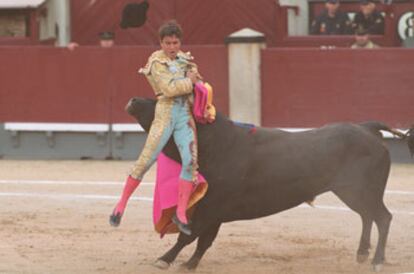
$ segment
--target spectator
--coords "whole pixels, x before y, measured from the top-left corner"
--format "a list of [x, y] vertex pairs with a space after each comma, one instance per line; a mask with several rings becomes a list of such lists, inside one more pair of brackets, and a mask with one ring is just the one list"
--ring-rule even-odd
[[312, 22], [310, 34], [315, 35], [334, 35], [351, 34], [352, 32], [351, 25], [351, 21], [346, 13], [339, 10], [340, 5], [339, 0], [325, 0], [325, 10]]
[[358, 28], [362, 27], [367, 30], [369, 34], [374, 34], [379, 35], [384, 34], [384, 18], [379, 11], [376, 10], [376, 5], [373, 0], [360, 0], [360, 10], [355, 16], [352, 26], [355, 32]]
[[379, 46], [373, 42], [370, 39], [368, 31], [362, 27], [359, 27], [355, 32], [355, 41], [353, 45], [350, 47], [353, 49], [372, 49], [379, 48]]
[[100, 46], [104, 48], [109, 48], [113, 46], [114, 46], [115, 42], [114, 43], [114, 38], [115, 36], [113, 32], [105, 31], [107, 32], [103, 32], [99, 33], [100, 41]]
[[[113, 32], [106, 31], [104, 32], [99, 33], [99, 39], [100, 37], [99, 43], [101, 47], [105, 48], [109, 48], [115, 45], [114, 38], [115, 36]], [[72, 51], [76, 49], [76, 48], [80, 46], [77, 42], [70, 42], [67, 46], [68, 49]]]

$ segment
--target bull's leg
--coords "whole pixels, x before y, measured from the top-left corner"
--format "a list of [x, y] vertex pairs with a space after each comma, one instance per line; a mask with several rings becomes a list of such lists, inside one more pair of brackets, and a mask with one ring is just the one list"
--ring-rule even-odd
[[362, 232], [359, 247], [357, 253], [357, 262], [360, 263], [366, 262], [369, 256], [369, 250], [371, 246], [370, 241], [373, 221], [371, 217], [361, 215], [363, 227], [362, 228]]
[[389, 229], [392, 217], [392, 215], [385, 206], [383, 202], [379, 205], [375, 215], [374, 220], [378, 228], [379, 237], [374, 258], [372, 262], [374, 266], [374, 270], [377, 271], [381, 270], [381, 267], [385, 260], [385, 250], [386, 242], [388, 237]]
[[190, 259], [185, 263], [182, 266], [190, 270], [195, 269], [198, 265], [201, 259], [209, 247], [211, 247], [212, 243], [215, 239], [218, 233], [221, 223], [217, 223], [209, 227], [208, 231], [207, 229], [203, 234], [201, 234], [198, 240], [197, 247], [194, 253]]
[[373, 221], [373, 210], [372, 203], [368, 201], [372, 200], [367, 198], [363, 196], [364, 189], [354, 188], [348, 188], [346, 189], [335, 190], [334, 193], [349, 207], [360, 215], [362, 220], [362, 232], [360, 240], [359, 247], [357, 253], [357, 261], [360, 263], [364, 262], [368, 259], [369, 253], [370, 243], [370, 239]]
[[194, 241], [197, 237], [198, 236], [194, 236], [195, 232], [190, 236], [188, 236], [182, 233], [180, 233], [177, 240], [176, 244], [168, 251], [162, 256], [158, 258], [154, 265], [159, 268], [165, 269], [169, 267], [171, 264], [176, 258], [181, 250], [186, 246]]

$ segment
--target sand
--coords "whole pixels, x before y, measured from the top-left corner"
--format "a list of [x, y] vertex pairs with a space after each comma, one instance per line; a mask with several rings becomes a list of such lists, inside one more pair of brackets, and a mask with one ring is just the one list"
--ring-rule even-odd
[[[183, 273], [180, 265], [190, 257], [195, 248], [195, 244], [190, 245], [181, 252], [176, 261], [168, 270], [159, 270], [153, 266], [153, 262], [175, 244], [176, 235], [167, 235], [163, 240], [154, 232], [152, 222], [152, 205], [150, 201], [131, 200], [120, 227], [114, 228], [108, 225], [108, 217], [122, 188], [123, 181], [132, 163], [124, 161], [18, 161], [0, 160], [0, 273]], [[355, 212], [343, 210], [344, 204], [332, 194], [327, 193], [318, 197], [315, 203], [319, 208], [300, 207], [261, 219], [228, 223], [223, 225], [215, 242], [205, 255], [196, 272], [205, 273], [373, 273], [369, 262], [362, 264], [356, 263], [355, 256], [361, 232], [361, 220]], [[387, 263], [381, 273], [395, 273], [414, 272], [414, 165], [393, 165], [387, 189], [386, 200], [387, 207], [394, 213], [386, 252]], [[143, 184], [134, 197], [152, 197], [153, 184]], [[154, 182], [154, 169], [145, 178], [145, 182]], [[376, 247], [377, 233], [374, 227], [372, 237], [372, 246]]]

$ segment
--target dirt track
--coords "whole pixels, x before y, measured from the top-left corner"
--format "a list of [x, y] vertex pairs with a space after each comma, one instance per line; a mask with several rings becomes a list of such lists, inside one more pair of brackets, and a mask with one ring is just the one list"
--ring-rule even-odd
[[[121, 226], [115, 229], [108, 225], [108, 216], [115, 202], [113, 197], [120, 193], [123, 181], [131, 162], [99, 161], [0, 161], [0, 273], [180, 273], [179, 264], [187, 260], [195, 248], [194, 244], [184, 249], [173, 266], [168, 270], [158, 270], [152, 266], [153, 261], [169, 249], [175, 241], [176, 235], [170, 235], [161, 240], [152, 228], [152, 207], [149, 201], [131, 201]], [[236, 222], [223, 225], [218, 237], [206, 254], [196, 273], [372, 273], [370, 263], [359, 265], [354, 259], [360, 235], [361, 223], [357, 213], [341, 210], [344, 206], [333, 194], [324, 194], [317, 198], [316, 205], [324, 208], [299, 207], [273, 216], [252, 221]], [[394, 214], [387, 250], [388, 264], [384, 266], [383, 273], [414, 272], [414, 165], [393, 165], [387, 190], [404, 192], [390, 192], [386, 194], [386, 204]], [[140, 186], [137, 196], [151, 198], [153, 186], [149, 184]], [[377, 232], [373, 228], [372, 243], [376, 247]], [[145, 180], [151, 183], [155, 177], [152, 170]]]

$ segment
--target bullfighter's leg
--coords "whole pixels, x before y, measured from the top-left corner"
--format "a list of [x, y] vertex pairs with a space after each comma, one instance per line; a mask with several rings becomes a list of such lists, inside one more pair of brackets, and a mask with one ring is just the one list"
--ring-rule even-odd
[[142, 179], [144, 175], [155, 162], [158, 156], [167, 143], [172, 134], [174, 129], [173, 122], [173, 117], [166, 115], [163, 117], [155, 117], [153, 121], [144, 146], [138, 159], [134, 164], [131, 172], [131, 176], [140, 180]]
[[197, 243], [197, 247], [191, 258], [185, 263], [182, 266], [190, 270], [195, 269], [198, 265], [201, 259], [207, 250], [209, 248], [210, 248], [217, 235], [221, 225], [221, 223], [217, 223], [213, 225], [210, 228], [202, 234], [200, 236]]
[[180, 233], [177, 240], [176, 244], [155, 262], [154, 265], [155, 266], [162, 269], [167, 269], [176, 258], [182, 249], [186, 246], [194, 241], [198, 236], [194, 236], [194, 232], [193, 235], [189, 236], [183, 233]]
[[180, 154], [182, 166], [178, 188], [179, 189], [176, 216], [173, 217], [173, 221], [178, 227], [180, 231], [188, 235], [191, 235], [191, 230], [188, 224], [186, 213], [189, 198], [192, 192], [194, 184], [197, 178], [197, 170], [198, 166], [197, 161], [197, 145], [196, 128], [194, 120], [188, 106], [188, 102], [184, 102], [180, 108], [177, 108], [177, 113], [174, 133], [174, 139]]
[[156, 116], [152, 124], [143, 149], [138, 159], [134, 164], [125, 184], [122, 194], [115, 208], [110, 216], [109, 221], [112, 226], [119, 226], [129, 198], [138, 186], [144, 175], [156, 160], [159, 154], [169, 139], [172, 134], [173, 127], [171, 125], [171, 119], [167, 115], [161, 118]]

